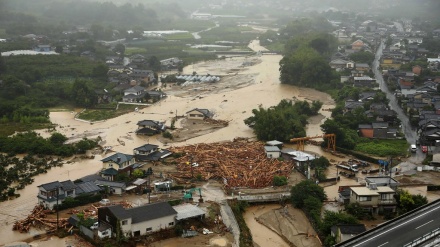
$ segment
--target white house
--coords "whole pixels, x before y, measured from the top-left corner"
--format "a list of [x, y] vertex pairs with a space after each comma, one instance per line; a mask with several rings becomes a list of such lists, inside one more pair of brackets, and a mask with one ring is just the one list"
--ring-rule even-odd
[[[109, 227], [114, 236], [118, 228], [127, 236], [131, 234], [135, 237], [158, 231], [164, 229], [174, 227], [177, 215], [177, 211], [167, 202], [161, 202], [159, 203], [149, 204], [142, 206], [128, 209], [124, 209], [121, 205], [117, 205], [98, 208], [98, 214], [99, 226], [104, 231], [108, 231]], [[98, 236], [100, 231], [98, 227]], [[120, 227], [116, 227], [118, 223]]]
[[264, 146], [264, 147], [266, 154], [267, 158], [279, 158], [281, 154], [281, 150], [276, 146]]

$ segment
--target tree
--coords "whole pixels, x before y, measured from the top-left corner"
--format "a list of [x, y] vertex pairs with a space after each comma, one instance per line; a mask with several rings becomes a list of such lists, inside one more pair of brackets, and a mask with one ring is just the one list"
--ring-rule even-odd
[[413, 195], [408, 192], [409, 191], [403, 190], [399, 190], [396, 196], [396, 202], [397, 200], [399, 214], [403, 214], [415, 209], [428, 203], [428, 201], [426, 197], [421, 195]]
[[280, 186], [287, 185], [288, 182], [286, 177], [284, 176], [274, 176], [273, 179], [273, 185], [276, 186]]
[[324, 210], [324, 216], [322, 222], [321, 221], [320, 232], [324, 235], [329, 235], [331, 231], [331, 227], [338, 224], [357, 224], [358, 220], [353, 216], [345, 213], [335, 212], [330, 211], [326, 210], [325, 212]]
[[317, 102], [311, 105], [305, 101], [298, 101], [293, 104], [293, 101], [282, 100], [277, 106], [267, 109], [261, 108], [252, 110], [253, 116], [250, 117], [244, 120], [244, 123], [252, 127], [259, 140], [272, 140], [276, 139], [282, 141], [287, 141], [294, 137], [301, 137], [305, 136], [305, 131], [304, 127], [307, 123], [307, 117], [309, 116], [316, 115], [316, 109], [321, 104]]
[[160, 71], [161, 69], [161, 64], [159, 60], [156, 56], [151, 56], [148, 60], [149, 67], [154, 71]]
[[125, 53], [125, 45], [121, 44], [117, 44], [113, 50], [114, 52], [118, 53], [120, 57], [123, 57]]
[[77, 106], [85, 107], [89, 107], [94, 106], [97, 102], [97, 97], [94, 91], [88, 86], [86, 81], [84, 80], [75, 80], [74, 84], [73, 84], [71, 96], [72, 100], [76, 103]]
[[55, 133], [53, 133], [49, 139], [52, 144], [56, 146], [62, 145], [68, 138], [62, 134], [57, 132]]
[[139, 169], [135, 169], [132, 174], [135, 178], [140, 178], [144, 176], [144, 174], [143, 170]]
[[303, 208], [305, 199], [310, 196], [319, 199], [321, 202], [327, 199], [327, 197], [322, 187], [318, 186], [314, 181], [309, 180], [305, 180], [292, 187], [291, 192], [291, 200], [293, 205], [298, 208]]

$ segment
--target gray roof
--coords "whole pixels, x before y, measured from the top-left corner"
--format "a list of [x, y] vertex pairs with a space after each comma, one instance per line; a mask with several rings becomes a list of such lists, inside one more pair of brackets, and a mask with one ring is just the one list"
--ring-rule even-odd
[[376, 123], [372, 123], [373, 129], [380, 128], [388, 128], [389, 125], [388, 122], [374, 122]]
[[49, 183], [43, 184], [37, 187], [41, 187], [47, 191], [57, 190], [55, 189], [62, 187], [62, 184], [58, 181], [53, 181], [55, 182], [51, 182]]
[[97, 180], [103, 180], [105, 179], [100, 176], [96, 174], [92, 174], [81, 178], [79, 179], [83, 182], [93, 182]]
[[137, 125], [140, 126], [147, 126], [160, 128], [162, 124], [158, 121], [152, 120], [140, 120], [142, 121], [138, 121]]
[[204, 116], [209, 117], [213, 114], [207, 109], [203, 109], [195, 108], [185, 113], [188, 113], [192, 111], [197, 111], [203, 114]]
[[336, 233], [337, 228], [339, 228], [342, 235], [343, 234], [354, 234], [356, 235], [366, 231], [365, 225], [363, 224], [341, 224], [334, 226], [331, 228], [334, 233]]
[[168, 216], [177, 215], [177, 211], [167, 202], [161, 202], [159, 203], [149, 204], [142, 206], [128, 209], [124, 209], [121, 205], [110, 206], [108, 207], [115, 217], [119, 219], [119, 220], [131, 218], [132, 220], [132, 224], [143, 222], [160, 218]]
[[125, 90], [124, 92], [126, 93], [133, 92], [131, 93], [136, 93], [142, 91], [143, 91], [146, 89], [140, 86], [134, 86], [130, 88]]
[[133, 150], [144, 151], [149, 151], [154, 150], [158, 148], [158, 145], [150, 144], [146, 144], [144, 145], [136, 148]]
[[64, 190], [71, 190], [76, 188], [76, 186], [71, 180], [68, 180], [61, 182], [62, 188]]
[[96, 183], [90, 182], [85, 182], [76, 184], [77, 185], [76, 194], [89, 193], [93, 193], [98, 192], [102, 190], [103, 189], [95, 184]]
[[99, 186], [106, 186], [118, 188], [124, 188], [126, 187], [125, 183], [119, 182], [115, 182], [104, 180], [96, 180], [94, 183]]
[[276, 146], [264, 146], [265, 151], [268, 152], [280, 152], [280, 149]]
[[117, 153], [115, 154], [114, 154], [101, 160], [103, 162], [107, 162], [112, 161], [117, 164], [119, 165], [132, 159], [133, 157], [133, 155], [125, 154], [121, 153]]
[[267, 140], [266, 145], [271, 146], [283, 145], [283, 142], [282, 142], [275, 140], [271, 140], [273, 141], [268, 141]]
[[372, 129], [373, 128], [371, 124], [359, 124], [358, 127], [360, 129]]
[[394, 179], [388, 176], [379, 176], [375, 177], [367, 177], [364, 179], [370, 183], [375, 183], [379, 185], [382, 184], [398, 184], [398, 182]]

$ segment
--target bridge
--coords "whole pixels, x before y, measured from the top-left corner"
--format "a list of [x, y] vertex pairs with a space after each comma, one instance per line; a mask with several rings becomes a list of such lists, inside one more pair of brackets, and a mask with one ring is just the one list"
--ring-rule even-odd
[[433, 241], [439, 241], [440, 237], [440, 199], [439, 199], [387, 222], [381, 225], [338, 244], [334, 245], [336, 247], [363, 247], [376, 246], [385, 247], [402, 246], [406, 247], [425, 246], [432, 246]]
[[245, 201], [253, 203], [258, 202], [278, 202], [282, 200], [290, 197], [290, 193], [286, 192], [282, 193], [272, 193], [268, 194], [250, 195], [243, 195], [239, 194], [237, 197], [237, 200], [240, 201]]

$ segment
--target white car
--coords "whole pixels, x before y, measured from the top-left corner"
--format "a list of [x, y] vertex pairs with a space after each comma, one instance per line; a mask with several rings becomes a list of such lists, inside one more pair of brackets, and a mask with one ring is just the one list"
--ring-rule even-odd
[[99, 204], [106, 205], [110, 204], [110, 200], [108, 199], [103, 199], [99, 202], [101, 203]]
[[98, 229], [99, 223], [100, 222], [96, 222], [89, 228], [92, 230]]

